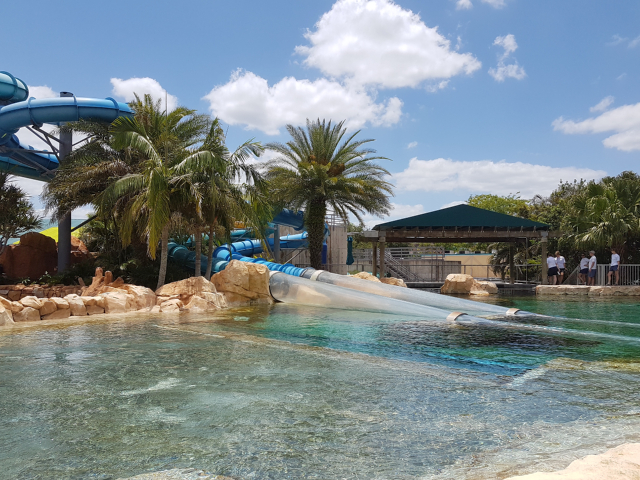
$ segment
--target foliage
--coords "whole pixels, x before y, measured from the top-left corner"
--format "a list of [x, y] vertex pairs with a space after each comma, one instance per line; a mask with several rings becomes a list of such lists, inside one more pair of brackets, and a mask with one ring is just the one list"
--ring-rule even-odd
[[375, 150], [361, 147], [374, 140], [354, 140], [359, 131], [347, 136], [343, 121], [336, 124], [319, 119], [312, 122], [308, 120], [306, 129], [287, 125], [291, 140], [285, 144], [272, 143], [266, 146], [279, 156], [267, 163], [267, 178], [270, 183], [270, 190], [276, 201], [295, 210], [304, 209], [309, 238], [309, 247], [312, 268], [321, 268], [321, 256], [324, 233], [324, 221], [328, 209], [332, 210], [347, 223], [350, 213], [362, 223], [361, 214], [365, 212], [376, 215], [387, 214], [390, 206], [389, 197], [392, 193], [392, 185], [384, 179], [390, 173], [373, 160], [389, 160], [384, 157], [374, 156]]
[[11, 176], [5, 172], [0, 172], [0, 255], [4, 252], [9, 239], [19, 237], [27, 232], [41, 228], [42, 224], [41, 218], [36, 215], [31, 204], [28, 199], [26, 192], [16, 185], [11, 182]]
[[496, 212], [528, 219], [530, 215], [529, 201], [520, 198], [519, 193], [504, 196], [500, 196], [491, 194], [475, 195], [471, 195], [467, 201], [468, 205]]

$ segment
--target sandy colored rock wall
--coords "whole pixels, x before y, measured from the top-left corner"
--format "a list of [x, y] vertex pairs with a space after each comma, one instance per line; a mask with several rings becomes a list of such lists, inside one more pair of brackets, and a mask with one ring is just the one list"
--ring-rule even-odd
[[441, 293], [446, 294], [454, 294], [485, 295], [498, 294], [498, 289], [495, 283], [487, 281], [476, 281], [471, 275], [465, 274], [451, 274], [446, 277], [444, 285], [441, 288]]
[[538, 285], [536, 288], [536, 295], [553, 296], [561, 295], [580, 296], [593, 296], [597, 297], [620, 296], [640, 296], [640, 286], [595, 286], [573, 285]]

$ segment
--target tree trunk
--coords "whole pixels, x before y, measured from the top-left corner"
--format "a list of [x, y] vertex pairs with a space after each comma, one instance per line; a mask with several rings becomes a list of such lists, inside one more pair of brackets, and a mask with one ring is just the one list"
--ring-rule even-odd
[[157, 288], [158, 289], [163, 286], [165, 281], [167, 269], [168, 251], [169, 229], [168, 223], [162, 230], [161, 243], [161, 260]]
[[201, 262], [202, 240], [202, 235], [201, 230], [197, 226], [195, 236], [195, 276], [197, 277], [201, 276]]
[[205, 276], [206, 280], [210, 280], [212, 272], [212, 260], [214, 247], [213, 240], [214, 227], [212, 223], [209, 228], [208, 252], [207, 255], [207, 266]]
[[326, 211], [326, 204], [324, 198], [316, 198], [309, 203], [307, 221], [309, 248], [311, 268], [322, 269], [322, 251], [324, 236], [324, 230]]

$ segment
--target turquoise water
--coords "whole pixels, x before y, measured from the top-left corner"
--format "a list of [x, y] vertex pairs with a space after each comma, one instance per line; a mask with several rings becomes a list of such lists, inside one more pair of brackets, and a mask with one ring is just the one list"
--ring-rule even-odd
[[539, 329], [458, 327], [398, 317], [287, 306], [226, 311], [216, 316], [185, 316], [94, 321], [0, 332], [0, 479], [83, 478], [111, 479], [166, 469], [192, 467], [244, 479], [493, 479], [540, 470], [563, 469], [572, 459], [630, 441], [640, 441], [640, 329], [636, 303], [618, 301], [543, 301], [509, 297], [495, 300], [542, 313], [579, 317], [592, 321], [547, 320], [536, 322]]

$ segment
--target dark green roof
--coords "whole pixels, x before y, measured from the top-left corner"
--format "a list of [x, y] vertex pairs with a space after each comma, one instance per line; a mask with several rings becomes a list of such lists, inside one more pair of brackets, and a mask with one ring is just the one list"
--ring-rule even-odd
[[394, 221], [376, 225], [373, 230], [420, 229], [459, 230], [549, 230], [550, 226], [546, 224], [505, 214], [494, 212], [463, 204]]

